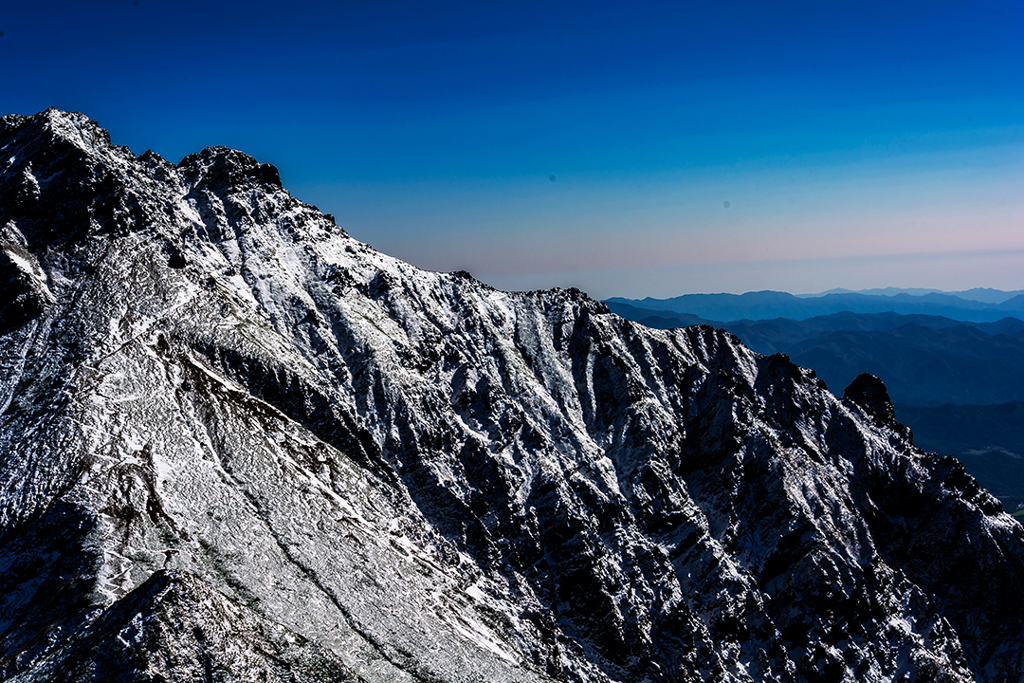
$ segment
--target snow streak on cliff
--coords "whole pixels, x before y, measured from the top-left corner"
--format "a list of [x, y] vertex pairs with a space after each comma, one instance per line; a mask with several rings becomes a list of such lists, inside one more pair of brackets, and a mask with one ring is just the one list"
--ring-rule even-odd
[[63, 681], [121, 680], [606, 681], [1001, 681], [1021, 678], [1024, 533], [954, 460], [922, 454], [894, 418], [883, 386], [869, 376], [859, 379], [841, 400], [786, 357], [755, 355], [726, 332], [702, 326], [660, 332], [623, 320], [576, 290], [500, 293], [462, 273], [429, 273], [372, 250], [282, 188], [276, 168], [226, 148], [208, 148], [174, 166], [150, 151], [137, 158], [84, 116], [51, 110], [32, 117], [6, 116], [0, 124], [0, 618], [0, 679]]

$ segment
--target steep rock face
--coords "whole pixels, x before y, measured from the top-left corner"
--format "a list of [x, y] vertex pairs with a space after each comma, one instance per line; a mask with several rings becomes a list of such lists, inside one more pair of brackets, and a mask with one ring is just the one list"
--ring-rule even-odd
[[[841, 402], [785, 357], [753, 354], [727, 333], [707, 327], [654, 331], [623, 320], [578, 291], [500, 293], [462, 273], [428, 273], [376, 252], [282, 189], [276, 169], [232, 149], [208, 148], [174, 166], [150, 152], [136, 158], [85, 117], [51, 110], [33, 117], [4, 117], [0, 132], [0, 272], [10, 283], [0, 301], [0, 607], [0, 676], [84, 681], [89, 663], [116, 656], [102, 645], [140, 614], [163, 665], [197, 648], [234, 677], [263, 670], [272, 680], [286, 660], [309, 680], [757, 681], [1017, 680], [1021, 675], [1024, 533], [956, 462], [917, 452], [877, 386], [865, 379]], [[194, 621], [197, 631], [169, 629], [164, 589], [176, 595], [173, 622]], [[149, 662], [128, 640], [125, 660]], [[257, 630], [267, 645], [244, 645]]]

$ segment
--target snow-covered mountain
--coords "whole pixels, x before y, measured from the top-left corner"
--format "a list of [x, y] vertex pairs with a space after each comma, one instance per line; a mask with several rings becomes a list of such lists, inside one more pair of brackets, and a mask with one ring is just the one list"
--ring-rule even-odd
[[500, 293], [464, 274], [426, 272], [377, 252], [283, 189], [276, 169], [229, 148], [208, 148], [173, 165], [151, 152], [136, 157], [83, 115], [52, 110], [30, 117], [6, 116], [0, 125], [0, 611], [0, 679], [22, 681], [542, 681], [1017, 681], [1024, 672], [1024, 530], [955, 461], [922, 454], [895, 420], [883, 385], [865, 375], [839, 400], [787, 357], [754, 354], [725, 332], [702, 326], [661, 332], [624, 320], [577, 290]]

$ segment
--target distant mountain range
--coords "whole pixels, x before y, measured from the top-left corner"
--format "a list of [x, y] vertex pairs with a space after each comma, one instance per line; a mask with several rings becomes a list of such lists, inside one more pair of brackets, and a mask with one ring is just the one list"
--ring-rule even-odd
[[803, 298], [815, 298], [831, 294], [856, 294], [890, 296], [905, 294], [918, 296], [933, 293], [950, 295], [969, 300], [995, 304], [999, 304], [1024, 293], [1024, 290], [1007, 291], [990, 288], [974, 288], [967, 290], [949, 292], [937, 289], [915, 288], [903, 288], [888, 287], [860, 290], [852, 290], [837, 288], [814, 294], [797, 294], [796, 296]]
[[958, 321], [981, 322], [995, 322], [1010, 316], [1024, 317], [1024, 290], [1008, 292], [981, 288], [954, 293], [927, 291], [923, 293], [910, 293], [920, 290], [868, 290], [864, 292], [833, 291], [815, 295], [795, 295], [784, 292], [770, 291], [749, 292], [742, 294], [689, 294], [667, 299], [640, 299], [610, 298], [606, 303], [624, 304], [644, 309], [688, 314], [716, 321], [761, 320], [780, 318], [800, 320], [843, 312], [867, 314], [892, 312], [905, 315], [926, 315], [946, 317]]

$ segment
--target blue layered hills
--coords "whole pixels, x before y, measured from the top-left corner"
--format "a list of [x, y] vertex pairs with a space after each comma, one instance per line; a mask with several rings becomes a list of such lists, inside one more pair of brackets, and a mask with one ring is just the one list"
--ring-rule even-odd
[[762, 320], [776, 318], [802, 320], [844, 312], [867, 314], [891, 312], [904, 315], [926, 315], [946, 317], [957, 321], [980, 322], [995, 322], [1007, 317], [1024, 317], [1024, 290], [1006, 292], [988, 289], [977, 289], [960, 292], [945, 292], [889, 289], [863, 292], [832, 291], [814, 295], [798, 295], [770, 290], [735, 294], [689, 294], [666, 299], [640, 299], [610, 298], [606, 303], [623, 304], [643, 309], [688, 314], [716, 321]]

